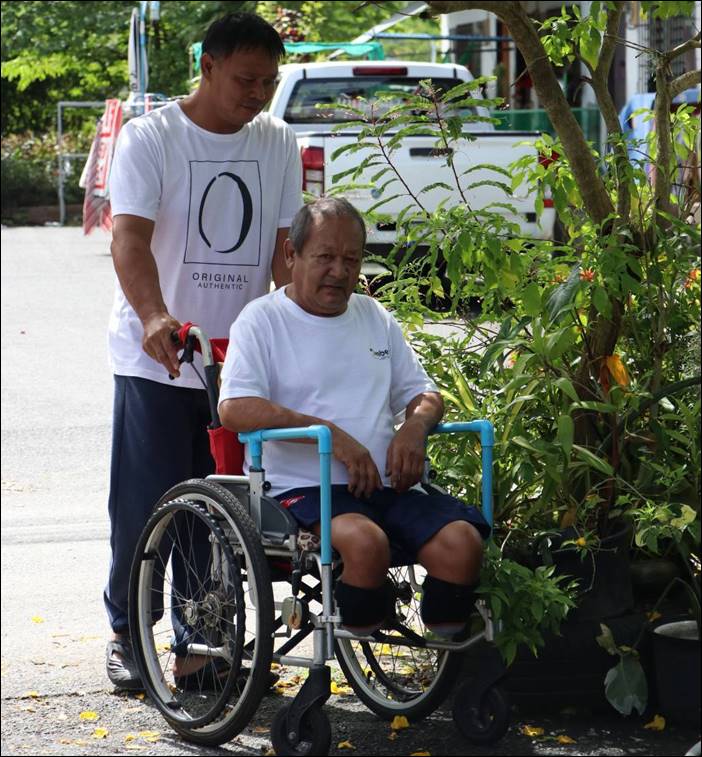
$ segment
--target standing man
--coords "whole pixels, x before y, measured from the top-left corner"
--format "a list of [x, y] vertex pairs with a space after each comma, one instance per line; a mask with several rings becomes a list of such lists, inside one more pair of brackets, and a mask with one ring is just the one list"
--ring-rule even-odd
[[[142, 687], [131, 649], [127, 615], [129, 572], [137, 540], [155, 503], [169, 487], [186, 478], [207, 476], [214, 471], [206, 429], [209, 419], [207, 395], [195, 377], [180, 376], [177, 349], [170, 336], [186, 319], [199, 323], [210, 337], [226, 337], [231, 323], [248, 302], [270, 291], [271, 275], [277, 287], [290, 281], [282, 249], [292, 217], [302, 204], [299, 153], [293, 131], [283, 122], [262, 111], [273, 94], [284, 46], [274, 28], [253, 14], [230, 14], [210, 25], [202, 44], [200, 87], [192, 95], [128, 122], [120, 133], [109, 183], [114, 223], [111, 249], [118, 282], [109, 328], [109, 347], [115, 382], [112, 454], [109, 506], [112, 556], [104, 599], [114, 636], [107, 646], [107, 675], [114, 685], [128, 690]], [[203, 665], [205, 660], [175, 656], [174, 674], [185, 677]]]

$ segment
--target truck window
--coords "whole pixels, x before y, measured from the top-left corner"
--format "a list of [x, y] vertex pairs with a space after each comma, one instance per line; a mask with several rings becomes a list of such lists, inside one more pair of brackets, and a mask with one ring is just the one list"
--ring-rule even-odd
[[[284, 120], [289, 123], [315, 123], [334, 124], [357, 120], [358, 116], [333, 107], [326, 108], [317, 106], [328, 104], [346, 105], [362, 110], [368, 117], [372, 112], [377, 116], [381, 116], [391, 108], [403, 102], [409, 96], [420, 92], [420, 82], [427, 78], [387, 76], [365, 77], [366, 76], [326, 79], [304, 79], [297, 82], [290, 97], [285, 113]], [[446, 92], [465, 81], [453, 78], [437, 78], [432, 80], [432, 84], [439, 90]], [[457, 111], [459, 115], [475, 114], [475, 108], [463, 108]], [[381, 95], [391, 97], [379, 101]], [[479, 97], [478, 93], [472, 96]]]

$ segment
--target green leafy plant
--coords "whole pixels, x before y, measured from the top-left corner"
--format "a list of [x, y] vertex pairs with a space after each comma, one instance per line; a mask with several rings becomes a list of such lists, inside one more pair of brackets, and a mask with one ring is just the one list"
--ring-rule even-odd
[[558, 633], [562, 622], [574, 604], [572, 597], [574, 586], [562, 576], [554, 575], [554, 568], [542, 566], [533, 570], [504, 557], [496, 545], [491, 543], [488, 548], [478, 591], [486, 600], [497, 629], [495, 641], [508, 666], [513, 662], [520, 646], [525, 645], [536, 657], [539, 648], [544, 646], [544, 633]]

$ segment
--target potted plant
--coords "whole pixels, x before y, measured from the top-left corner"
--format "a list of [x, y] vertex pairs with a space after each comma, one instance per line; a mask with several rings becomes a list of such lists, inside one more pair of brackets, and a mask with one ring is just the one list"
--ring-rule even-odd
[[[652, 647], [653, 669], [648, 671], [651, 682], [655, 682], [655, 688], [659, 709], [671, 720], [694, 724], [699, 722], [700, 710], [700, 630], [702, 626], [700, 598], [699, 554], [694, 551], [699, 542], [700, 532], [699, 518], [693, 508], [684, 504], [671, 504], [659, 506], [649, 503], [636, 514], [636, 542], [655, 554], [660, 554], [669, 544], [674, 546], [688, 571], [687, 580], [675, 576], [666, 585], [649, 613], [649, 622], [641, 631], [633, 646], [618, 645], [610, 629], [604, 624], [597, 642], [611, 654], [619, 657], [619, 661], [607, 674], [605, 681], [605, 693], [610, 703], [623, 714], [628, 715], [636, 708], [642, 715], [649, 701], [649, 684], [638, 647], [647, 635]], [[691, 614], [683, 619], [666, 617], [659, 612], [671, 593], [680, 588]]]

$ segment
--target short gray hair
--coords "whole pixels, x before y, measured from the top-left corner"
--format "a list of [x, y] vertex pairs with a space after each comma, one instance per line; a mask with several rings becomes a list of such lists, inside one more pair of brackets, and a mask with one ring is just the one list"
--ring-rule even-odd
[[365, 223], [360, 213], [348, 200], [338, 197], [321, 197], [309, 204], [304, 205], [296, 214], [290, 226], [289, 238], [296, 253], [301, 254], [303, 248], [308, 236], [309, 228], [313, 215], [329, 216], [334, 217], [348, 216], [357, 221], [362, 233], [362, 248], [365, 248], [366, 240], [366, 228]]

